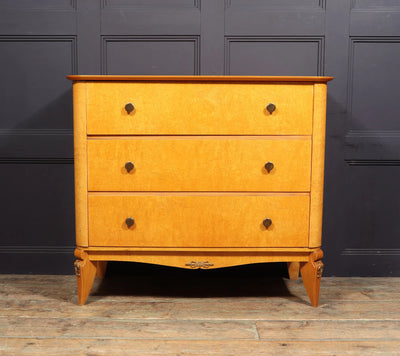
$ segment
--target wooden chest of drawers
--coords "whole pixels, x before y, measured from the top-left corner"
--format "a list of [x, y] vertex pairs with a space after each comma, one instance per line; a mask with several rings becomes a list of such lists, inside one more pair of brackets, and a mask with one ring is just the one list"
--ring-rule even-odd
[[96, 275], [104, 276], [107, 261], [134, 261], [188, 268], [215, 268], [261, 262], [288, 262], [289, 278], [297, 278], [300, 271], [312, 305], [318, 306], [320, 278], [323, 270], [321, 244], [326, 99], [326, 83], [330, 77], [229, 77], [181, 76], [177, 77], [115, 76], [68, 76], [73, 81], [74, 121], [76, 231], [75, 271], [77, 276], [79, 305], [85, 303]]

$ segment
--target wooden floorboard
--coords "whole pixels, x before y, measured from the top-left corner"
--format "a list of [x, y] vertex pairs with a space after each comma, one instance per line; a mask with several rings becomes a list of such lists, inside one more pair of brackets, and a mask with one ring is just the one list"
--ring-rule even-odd
[[87, 304], [83, 306], [77, 305], [75, 276], [0, 275], [0, 355], [241, 355], [400, 355], [400, 278], [322, 278], [320, 304], [318, 308], [311, 307], [301, 280], [291, 280], [281, 277], [248, 276], [244, 273], [235, 276], [235, 272], [227, 274], [194, 274], [178, 273], [170, 275], [164, 270], [157, 274], [125, 275], [106, 275], [105, 280], [96, 280]]

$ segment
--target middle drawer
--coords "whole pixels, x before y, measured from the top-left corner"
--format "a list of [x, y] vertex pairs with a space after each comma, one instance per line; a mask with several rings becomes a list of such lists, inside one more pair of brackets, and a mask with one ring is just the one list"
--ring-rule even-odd
[[109, 138], [92, 138], [88, 140], [88, 191], [284, 191], [293, 191], [306, 192], [310, 190], [311, 156], [311, 139], [307, 137], [235, 137], [226, 138], [207, 136], [199, 138], [181, 136], [177, 137], [140, 138], [132, 137], [113, 139]]

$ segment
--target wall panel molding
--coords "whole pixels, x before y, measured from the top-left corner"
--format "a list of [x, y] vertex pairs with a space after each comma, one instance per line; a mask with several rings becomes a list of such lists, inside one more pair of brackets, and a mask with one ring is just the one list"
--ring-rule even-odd
[[[3, 112], [4, 117], [3, 126], [0, 130], [0, 151], [1, 163], [46, 162], [65, 162], [72, 163], [73, 151], [73, 134], [72, 129], [44, 128], [32, 128], [28, 126], [37, 127], [51, 125], [52, 120], [63, 120], [66, 126], [68, 115], [64, 109], [72, 106], [72, 102], [68, 105], [68, 99], [71, 94], [71, 88], [64, 92], [60, 90], [59, 96], [52, 97], [53, 93], [48, 89], [45, 95], [40, 90], [36, 92], [24, 91], [24, 96], [30, 97], [30, 107], [34, 109], [32, 113], [27, 109], [20, 111], [15, 106], [18, 92], [14, 90], [8, 97], [14, 103], [9, 106], [3, 104]], [[21, 47], [21, 54], [25, 44], [40, 43], [40, 50], [54, 51], [52, 44], [64, 43], [66, 47], [62, 46], [66, 53], [71, 56], [70, 61], [65, 61], [61, 67], [54, 72], [62, 75], [77, 74], [77, 36], [65, 36], [34, 35], [30, 36], [0, 36], [0, 46], [10, 44], [14, 49], [14, 43]], [[41, 72], [47, 68], [43, 64], [39, 66], [40, 71], [35, 74], [35, 63], [31, 69], [27, 66], [23, 66], [28, 71], [27, 75], [16, 73], [17, 78], [23, 78], [24, 83], [38, 83], [40, 77], [46, 78], [46, 73]], [[54, 89], [65, 80], [65, 87], [69, 88], [68, 81], [62, 77], [58, 77], [53, 84]], [[22, 58], [18, 60], [22, 70], [23, 60], [29, 66], [29, 52], [26, 59]], [[9, 75], [5, 75], [7, 80], [11, 80]], [[32, 98], [33, 94], [35, 99], [37, 94], [38, 102]], [[56, 117], [60, 112], [63, 116]], [[33, 44], [32, 50], [37, 49]], [[51, 63], [56, 68], [57, 64]], [[15, 123], [11, 120], [15, 117]], [[16, 126], [10, 129], [10, 125]], [[60, 126], [56, 122], [55, 126]], [[21, 125], [26, 127], [17, 127]]]
[[30, 273], [39, 274], [74, 274], [73, 264], [75, 247], [71, 246], [0, 246], [0, 269], [1, 273], [22, 274]]
[[53, 163], [62, 164], [73, 164], [73, 130], [65, 129], [0, 129], [0, 163], [13, 163], [20, 164], [24, 163], [35, 164], [49, 164]]
[[188, 8], [196, 8], [200, 9], [201, 4], [201, 0], [165, 0], [155, 0], [144, 3], [142, 1], [138, 2], [134, 0], [131, 0], [128, 4], [126, 1], [116, 0], [101, 0], [101, 8], [107, 10], [144, 10], [148, 11], [164, 9], [165, 10]]
[[0, 9], [5, 10], [17, 10], [18, 12], [25, 11], [39, 11], [43, 12], [66, 11], [76, 11], [77, 7], [77, 0], [56, 0], [58, 1], [51, 0], [17, 0], [19, 1], [11, 0], [2, 0], [0, 3]]
[[[379, 56], [370, 62], [365, 52], [361, 52], [356, 59], [356, 51], [360, 45], [367, 44], [375, 46], [369, 48], [370, 53], [380, 53], [380, 44], [393, 44], [400, 45], [400, 37], [356, 36], [350, 38], [348, 89], [348, 101], [347, 131], [344, 136], [345, 148], [345, 161], [351, 165], [358, 165], [397, 166], [400, 159], [400, 132], [396, 117], [395, 109], [398, 105], [392, 91], [385, 91], [385, 87], [393, 86], [397, 79], [392, 80], [389, 73], [393, 73], [393, 78], [398, 70], [396, 64], [384, 65], [385, 62], [379, 63]], [[379, 126], [386, 129], [376, 130], [372, 125], [376, 125], [380, 116]], [[390, 52], [391, 48], [386, 46], [386, 50]], [[384, 117], [380, 117], [381, 113], [386, 113]], [[370, 77], [374, 78], [372, 83]]]
[[193, 45], [193, 72], [189, 74], [198, 75], [200, 72], [200, 40], [199, 36], [102, 36], [101, 58], [101, 62], [102, 74], [110, 74], [109, 65], [108, 60], [109, 62], [108, 54], [109, 56], [109, 44], [118, 42], [135, 44], [136, 43], [150, 43], [154, 45], [156, 43], [172, 43], [170, 44], [179, 43], [185, 43]]
[[364, 159], [366, 160], [359, 160], [347, 159], [345, 160], [349, 167], [350, 166], [375, 166], [379, 167], [384, 166], [400, 166], [400, 160], [370, 160]]
[[313, 36], [315, 37], [307, 36], [302, 37], [298, 36], [227, 36], [225, 39], [225, 74], [227, 75], [231, 74], [231, 45], [234, 43], [238, 43], [242, 42], [247, 43], [289, 43], [299, 44], [306, 43], [313, 43], [317, 45], [317, 55], [315, 73], [314, 75], [324, 75], [324, 46], [325, 42], [323, 36]]
[[272, 11], [277, 10], [295, 11], [302, 10], [325, 9], [326, 5], [326, 0], [277, 0], [273, 1], [257, 0], [225, 0], [225, 8], [236, 8], [241, 9], [250, 7], [254, 10], [268, 10]]
[[352, 11], [367, 11], [371, 12], [388, 11], [400, 11], [400, 3], [396, 0], [386, 0], [379, 2], [376, 0], [352, 0], [351, 3], [351, 7]]
[[341, 253], [342, 256], [399, 256], [400, 254], [400, 248], [345, 248]]
[[191, 6], [154, 6], [137, 7], [131, 6], [118, 8], [107, 6], [101, 10], [101, 34], [110, 36], [115, 35], [137, 36], [141, 35], [146, 36], [168, 36], [182, 36], [199, 35], [201, 31], [201, 25], [200, 27], [201, 18], [200, 3], [191, 2]]
[[399, 26], [400, 20], [400, 2], [398, 5], [394, 7], [377, 6], [361, 7], [356, 7], [351, 10], [350, 27], [350, 36], [400, 36], [400, 30]]
[[14, 42], [12, 43], [25, 42], [69, 42], [71, 45], [71, 74], [77, 74], [78, 72], [77, 41], [77, 35], [0, 35], [0, 42]]
[[355, 53], [355, 48], [357, 44], [368, 43], [372, 44], [389, 43], [396, 43], [400, 44], [400, 36], [394, 37], [360, 36], [351, 36], [349, 46], [350, 46], [349, 55], [349, 64], [348, 87], [348, 92], [347, 105], [350, 116], [352, 113], [353, 93], [354, 87]]
[[348, 165], [355, 166], [400, 166], [400, 131], [392, 130], [384, 130], [380, 131], [376, 130], [349, 130], [345, 136], [345, 160]]
[[17, 254], [69, 254], [73, 255], [75, 248], [74, 246], [20, 246], [0, 246], [0, 254], [6, 254], [10, 253]]

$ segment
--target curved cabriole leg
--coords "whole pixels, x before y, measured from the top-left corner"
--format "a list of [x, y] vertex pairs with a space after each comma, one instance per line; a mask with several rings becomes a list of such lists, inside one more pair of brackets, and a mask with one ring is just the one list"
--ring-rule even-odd
[[78, 294], [78, 305], [84, 305], [88, 297], [96, 275], [97, 263], [89, 260], [88, 254], [82, 250], [76, 249], [75, 252], [75, 256], [77, 259], [74, 264], [75, 268], [75, 273], [77, 278]]
[[290, 281], [291, 280], [297, 280], [299, 276], [300, 264], [300, 262], [287, 262], [288, 273]]
[[97, 277], [103, 279], [105, 275], [107, 267], [107, 261], [97, 261], [96, 263], [97, 267], [96, 274]]
[[320, 285], [324, 264], [320, 261], [324, 255], [321, 249], [312, 253], [309, 258], [309, 262], [302, 262], [300, 268], [301, 274], [305, 288], [310, 299], [312, 306], [317, 307], [319, 302], [319, 295]]

